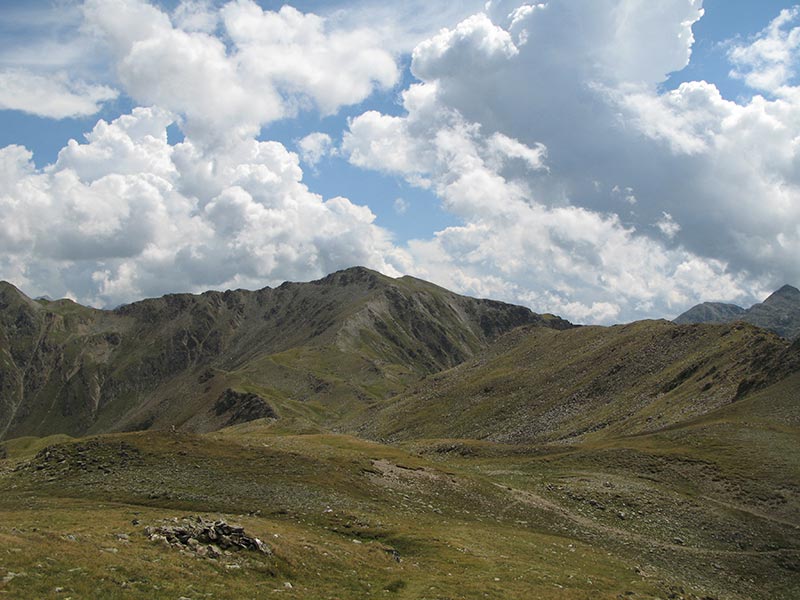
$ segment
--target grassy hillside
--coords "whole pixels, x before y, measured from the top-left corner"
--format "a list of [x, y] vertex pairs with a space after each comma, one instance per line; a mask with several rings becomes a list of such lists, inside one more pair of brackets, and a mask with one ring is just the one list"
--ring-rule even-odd
[[170, 296], [100, 312], [65, 301], [32, 301], [10, 286], [0, 286], [0, 412], [6, 440], [0, 443], [0, 598], [247, 598], [473, 600], [488, 598], [751, 600], [800, 598], [800, 340], [791, 342], [749, 324], [687, 325], [650, 321], [610, 327], [579, 327], [511, 305], [465, 298], [412, 278], [391, 279], [364, 269], [350, 269], [311, 283], [262, 290]]
[[800, 347], [763, 330], [746, 324], [678, 326], [665, 321], [648, 321], [613, 327], [583, 327], [562, 331], [522, 328], [504, 337], [487, 352], [448, 371], [432, 375], [397, 398], [371, 406], [371, 410], [352, 422], [352, 431], [376, 439], [395, 441], [416, 438], [442, 438], [461, 437], [507, 443], [565, 443], [652, 432], [682, 423], [736, 401], [796, 371], [800, 365]]

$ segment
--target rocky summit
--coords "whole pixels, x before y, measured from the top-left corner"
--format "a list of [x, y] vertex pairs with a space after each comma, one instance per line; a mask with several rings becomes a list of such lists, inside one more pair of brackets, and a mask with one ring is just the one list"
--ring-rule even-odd
[[790, 285], [784, 285], [761, 303], [756, 304], [747, 309], [735, 305], [710, 302], [703, 303], [693, 307], [676, 318], [674, 322], [679, 324], [696, 323], [723, 323], [737, 321], [743, 321], [774, 332], [788, 339], [794, 339], [800, 337], [800, 290]]
[[607, 327], [582, 326], [505, 303], [463, 297], [416, 278], [393, 278], [355, 267], [310, 283], [286, 283], [276, 288], [170, 295], [103, 311], [62, 300], [31, 299], [9, 284], [0, 285], [0, 558], [0, 595], [12, 598], [281, 598], [328, 599], [389, 598], [467, 600], [490, 598], [749, 600], [791, 600], [800, 595], [800, 338], [753, 321], [792, 315], [797, 290], [786, 287], [747, 311], [728, 305], [704, 305], [693, 314], [714, 323], [644, 321]]

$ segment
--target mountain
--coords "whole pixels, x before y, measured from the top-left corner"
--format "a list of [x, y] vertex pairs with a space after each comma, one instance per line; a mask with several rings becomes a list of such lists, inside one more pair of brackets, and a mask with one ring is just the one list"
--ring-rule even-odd
[[747, 312], [745, 320], [755, 325], [774, 331], [784, 337], [792, 339], [800, 336], [800, 289], [786, 285], [770, 295], [763, 303], [753, 305]]
[[677, 324], [702, 323], [727, 323], [741, 318], [747, 311], [743, 308], [733, 304], [710, 302], [704, 302], [693, 307], [676, 318], [672, 321]]
[[412, 277], [393, 279], [357, 266], [309, 283], [285, 283], [275, 289], [177, 294], [137, 302], [108, 312], [84, 307], [68, 300], [31, 300], [10, 284], [0, 284], [0, 439], [25, 435], [70, 434], [176, 427], [193, 431], [208, 431], [254, 418], [279, 417], [311, 427], [328, 424], [372, 401], [393, 395], [421, 377], [451, 367], [475, 355], [498, 336], [522, 324], [566, 329], [572, 325], [555, 316], [533, 314], [529, 309], [494, 301], [466, 298]]
[[800, 290], [789, 285], [785, 285], [772, 294], [762, 303], [756, 304], [747, 309], [732, 304], [714, 303], [707, 302], [697, 305], [683, 313], [673, 321], [678, 324], [699, 323], [721, 323], [741, 320], [769, 330], [789, 339], [797, 338], [800, 334]]
[[389, 401], [378, 403], [350, 425], [358, 435], [389, 442], [423, 438], [469, 438], [509, 444], [576, 443], [618, 436], [641, 435], [682, 424], [733, 403], [786, 378], [800, 370], [800, 341], [792, 344], [774, 334], [744, 323], [717, 325], [677, 325], [664, 321], [645, 321], [610, 327], [583, 327], [560, 331], [523, 327], [508, 334], [483, 353], [450, 370], [431, 376]]

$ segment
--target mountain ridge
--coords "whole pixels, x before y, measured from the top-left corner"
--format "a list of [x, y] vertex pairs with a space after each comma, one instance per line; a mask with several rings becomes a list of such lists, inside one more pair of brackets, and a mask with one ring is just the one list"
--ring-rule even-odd
[[[748, 599], [797, 599], [800, 564], [800, 337], [792, 342], [746, 322], [679, 325], [663, 320], [583, 327], [505, 303], [471, 299], [414, 278], [395, 279], [353, 268], [310, 283], [287, 283], [274, 288], [163, 296], [104, 311], [63, 301], [32, 300], [8, 286], [0, 286], [0, 425], [12, 425], [0, 445], [0, 536], [8, 548], [2, 589], [16, 598], [40, 598], [59, 590], [83, 597], [177, 598], [198, 596], [238, 598], [279, 591], [288, 597], [496, 597]], [[262, 539], [271, 552], [228, 551], [225, 537], [164, 537], [193, 522]]]
[[794, 339], [800, 336], [800, 290], [790, 285], [786, 284], [771, 294], [762, 303], [757, 303], [746, 309], [737, 305], [713, 302], [705, 302], [694, 306], [677, 317], [672, 321], [678, 324], [701, 323], [724, 323], [741, 320], [774, 332], [788, 339]]
[[454, 438], [477, 439], [506, 444], [566, 444], [611, 437], [646, 434], [691, 420], [738, 401], [779, 382], [800, 370], [800, 342], [790, 342], [747, 323], [678, 325], [663, 321], [643, 321], [609, 327], [589, 326], [562, 331], [539, 330], [522, 327], [508, 333], [483, 353], [449, 370], [430, 376], [395, 398], [375, 405], [351, 425], [351, 433], [390, 443], [423, 438]]
[[555, 316], [536, 314], [528, 309], [491, 300], [472, 299], [416, 279], [394, 279], [362, 267], [352, 267], [308, 283], [286, 282], [275, 288], [165, 295], [106, 310], [84, 307], [68, 300], [33, 301], [9, 283], [0, 293], [0, 372], [0, 439], [9, 435], [67, 433], [71, 435], [175, 426], [202, 432], [230, 423], [230, 415], [215, 412], [216, 401], [231, 390], [260, 397], [266, 407], [263, 411], [289, 416], [314, 426], [371, 400], [394, 394], [410, 381], [461, 362], [513, 327], [525, 324], [565, 328], [573, 325]]

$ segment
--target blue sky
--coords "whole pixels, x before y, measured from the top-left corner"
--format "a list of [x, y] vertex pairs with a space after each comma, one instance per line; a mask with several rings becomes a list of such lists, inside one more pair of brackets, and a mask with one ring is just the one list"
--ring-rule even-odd
[[[553, 0], [537, 5], [505, 0], [482, 2], [298, 2], [281, 11], [282, 3], [120, 0], [54, 1], [6, 1], [0, 8], [0, 161], [1, 184], [0, 275], [34, 295], [69, 296], [101, 307], [165, 292], [272, 285], [362, 263], [393, 275], [412, 273], [467, 294], [496, 297], [585, 322], [611, 322], [646, 317], [671, 317], [701, 299], [752, 303], [782, 283], [800, 283], [795, 251], [800, 245], [793, 141], [796, 137], [798, 20], [790, 1], [668, 0], [655, 6], [624, 0]], [[27, 148], [30, 158], [10, 149], [11, 145]]]
[[671, 76], [666, 86], [673, 87], [679, 82], [704, 79], [715, 83], [727, 98], [734, 99], [753, 93], [739, 82], [728, 77], [730, 66], [726, 51], [731, 42], [744, 41], [760, 32], [782, 10], [793, 6], [794, 2], [782, 0], [704, 0], [705, 16], [693, 26], [695, 38], [692, 59], [687, 67]]

